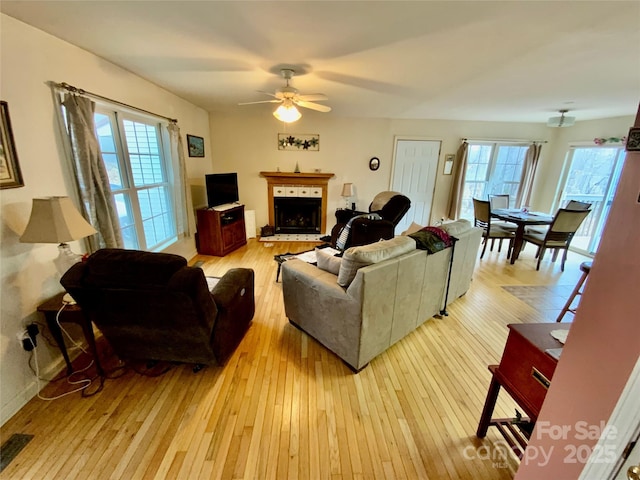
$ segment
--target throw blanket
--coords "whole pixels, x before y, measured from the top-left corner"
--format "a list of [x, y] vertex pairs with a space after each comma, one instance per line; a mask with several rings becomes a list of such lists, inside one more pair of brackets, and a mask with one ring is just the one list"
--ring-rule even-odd
[[340, 250], [344, 250], [348, 240], [352, 222], [358, 218], [368, 218], [372, 220], [381, 220], [382, 218], [379, 214], [373, 213], [363, 214], [352, 217], [343, 228], [340, 233], [336, 242], [336, 248]]
[[451, 246], [453, 242], [447, 232], [437, 227], [425, 227], [418, 231], [408, 235], [416, 241], [416, 247], [427, 251], [432, 254]]

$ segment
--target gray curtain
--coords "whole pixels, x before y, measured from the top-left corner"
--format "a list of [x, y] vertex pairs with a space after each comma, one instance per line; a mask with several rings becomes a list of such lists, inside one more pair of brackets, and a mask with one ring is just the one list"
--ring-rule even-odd
[[95, 133], [94, 117], [95, 103], [88, 98], [70, 94], [66, 94], [62, 103], [65, 107], [68, 131], [71, 147], [71, 154], [85, 216], [99, 233], [87, 239], [91, 253], [100, 248], [123, 248], [123, 242], [116, 209], [111, 195], [108, 175], [100, 152], [98, 140]]
[[189, 189], [187, 183], [187, 175], [183, 144], [178, 125], [172, 121], [167, 126], [169, 136], [172, 165], [174, 198], [175, 199], [174, 206], [176, 221], [177, 236], [191, 237], [190, 224], [188, 214], [188, 205], [191, 205], [191, 198]]
[[468, 151], [468, 142], [463, 142], [457, 151], [453, 173], [453, 182], [450, 195], [447, 213], [448, 219], [457, 219], [459, 215], [462, 204], [462, 198], [464, 191], [464, 187], [466, 174]]
[[529, 148], [526, 154], [518, 192], [516, 198], [515, 207], [520, 208], [530, 205], [530, 200], [532, 188], [539, 160], [542, 145], [534, 143]]

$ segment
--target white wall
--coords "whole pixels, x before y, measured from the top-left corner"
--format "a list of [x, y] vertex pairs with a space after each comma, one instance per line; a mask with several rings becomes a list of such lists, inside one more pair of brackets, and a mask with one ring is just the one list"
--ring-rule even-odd
[[[2, 279], [0, 305], [0, 424], [5, 421], [35, 394], [35, 379], [27, 365], [28, 353], [23, 351], [15, 337], [25, 324], [35, 320], [45, 321], [36, 314], [37, 305], [62, 289], [52, 260], [58, 255], [56, 245], [19, 243], [19, 238], [25, 227], [30, 214], [32, 198], [55, 195], [74, 196], [60, 144], [51, 92], [46, 81], [64, 82], [146, 110], [177, 119], [186, 144], [185, 133], [203, 136], [208, 146], [209, 129], [207, 112], [160, 88], [96, 56], [5, 15], [0, 15], [1, 80], [0, 85], [1, 98], [8, 103], [18, 157], [25, 183], [24, 187], [0, 191], [1, 232], [0, 273]], [[60, 353], [41, 339], [37, 352], [40, 364], [45, 371], [57, 370], [62, 366]], [[211, 157], [205, 148], [206, 158], [189, 158], [187, 168], [189, 177], [200, 177], [209, 167]], [[172, 246], [168, 251], [190, 258], [196, 253], [193, 237]], [[83, 252], [83, 245], [74, 241], [71, 246], [74, 251]]]
[[[336, 175], [329, 183], [327, 226], [328, 232], [335, 223], [334, 210], [344, 205], [340, 193], [343, 182], [353, 182], [356, 188], [358, 208], [365, 211], [374, 195], [390, 186], [395, 137], [423, 138], [442, 141], [440, 161], [431, 217], [431, 224], [446, 215], [452, 176], [442, 175], [445, 154], [455, 154], [462, 138], [477, 139], [532, 139], [549, 141], [542, 149], [540, 164], [541, 181], [535, 184], [531, 207], [548, 211], [547, 195], [552, 195], [560, 173], [559, 157], [563, 159], [568, 141], [592, 141], [594, 137], [625, 134], [634, 117], [586, 122], [567, 129], [553, 129], [541, 124], [428, 120], [403, 120], [338, 118], [304, 110], [302, 120], [285, 127], [271, 116], [272, 105], [265, 106], [244, 106], [242, 111], [234, 115], [210, 113], [213, 172], [238, 171], [240, 196], [247, 209], [256, 210], [256, 224], [258, 228], [268, 223], [268, 213], [266, 180], [258, 175], [260, 171], [274, 171], [278, 168], [286, 172], [293, 172], [297, 161], [302, 172], [312, 172], [316, 167]], [[277, 149], [277, 133], [319, 134], [320, 148], [318, 152], [304, 151], [281, 151]], [[374, 172], [368, 169], [369, 158], [378, 156], [381, 161], [380, 169]], [[204, 178], [192, 180], [203, 182]]]

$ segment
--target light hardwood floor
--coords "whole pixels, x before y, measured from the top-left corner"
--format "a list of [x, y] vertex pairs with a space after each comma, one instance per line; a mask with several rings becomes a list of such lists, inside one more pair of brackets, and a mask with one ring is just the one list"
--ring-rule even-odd
[[[223, 258], [198, 256], [207, 275], [222, 276], [230, 267], [243, 266], [256, 269], [256, 314], [247, 335], [225, 368], [210, 366], [195, 375], [188, 365], [176, 366], [162, 376], [150, 377], [130, 371], [119, 378], [107, 380], [101, 393], [83, 399], [78, 392], [55, 401], [32, 400], [0, 429], [2, 442], [15, 433], [33, 434], [34, 438], [0, 475], [0, 479], [288, 479], [512, 479], [518, 465], [516, 458], [490, 458], [500, 450], [495, 443], [501, 439], [492, 427], [483, 441], [474, 436], [490, 378], [486, 365], [500, 362], [509, 323], [544, 321], [544, 314], [502, 289], [502, 285], [574, 285], [580, 273], [577, 265], [586, 259], [570, 252], [565, 274], [547, 259], [536, 273], [533, 246], [527, 248], [513, 267], [507, 263], [505, 253], [488, 252], [478, 263], [470, 291], [449, 306], [449, 317], [432, 319], [377, 358], [358, 374], [353, 374], [335, 355], [289, 324], [284, 314], [281, 285], [275, 282], [274, 254], [312, 249], [313, 243], [274, 243], [271, 247], [252, 239], [248, 245]], [[498, 416], [513, 417], [515, 404], [503, 391], [495, 411]], [[45, 387], [41, 394], [51, 396], [71, 388], [62, 381]]]

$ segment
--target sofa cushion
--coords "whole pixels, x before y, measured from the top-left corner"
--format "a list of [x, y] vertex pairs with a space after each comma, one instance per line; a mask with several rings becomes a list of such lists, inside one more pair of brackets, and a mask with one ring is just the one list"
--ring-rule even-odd
[[457, 220], [443, 223], [440, 227], [441, 228], [450, 235], [453, 236], [459, 235], [466, 232], [472, 228], [471, 222], [465, 219], [459, 219]]
[[410, 226], [406, 230], [401, 233], [401, 235], [409, 235], [418, 231], [422, 229], [424, 227], [414, 222], [412, 222]]
[[316, 249], [317, 267], [323, 270], [338, 276], [342, 258], [333, 255], [323, 249]]
[[339, 270], [337, 283], [343, 287], [348, 287], [354, 279], [359, 268], [403, 255], [415, 249], [416, 245], [415, 241], [411, 238], [406, 236], [399, 236], [392, 239], [361, 246], [353, 247], [346, 250], [343, 256]]

